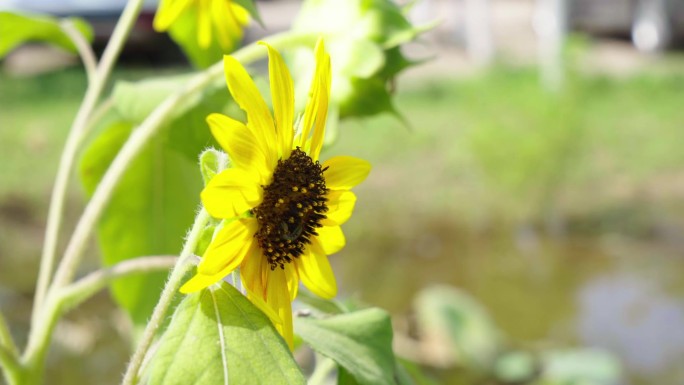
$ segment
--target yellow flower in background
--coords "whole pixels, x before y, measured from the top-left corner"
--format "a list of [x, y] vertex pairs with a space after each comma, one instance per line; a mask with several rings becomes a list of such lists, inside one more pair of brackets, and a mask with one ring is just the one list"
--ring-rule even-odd
[[310, 96], [303, 115], [295, 125], [293, 80], [279, 53], [265, 43], [269, 57], [269, 73], [274, 115], [269, 110], [253, 81], [239, 62], [230, 56], [224, 56], [225, 76], [230, 93], [247, 115], [247, 125], [220, 114], [213, 114], [206, 118], [213, 134], [229, 156], [233, 166], [214, 176], [200, 195], [204, 206], [213, 217], [226, 219], [203, 256], [196, 273], [180, 290], [185, 293], [201, 290], [219, 281], [238, 267], [249, 298], [270, 317], [291, 348], [293, 339], [291, 302], [295, 299], [300, 281], [316, 295], [328, 299], [337, 295], [337, 284], [327, 257], [345, 246], [345, 238], [340, 227], [352, 214], [357, 197], [349, 190], [365, 179], [370, 171], [370, 164], [363, 160], [347, 156], [333, 157], [320, 164], [319, 157], [323, 141], [331, 81], [330, 58], [321, 39], [315, 49], [316, 68], [310, 89]]
[[179, 18], [185, 12], [193, 11], [196, 18], [197, 34], [197, 41], [199, 46], [204, 49], [209, 48], [214, 38], [225, 52], [230, 52], [234, 47], [236, 42], [243, 37], [243, 29], [249, 21], [249, 14], [247, 10], [230, 0], [161, 0], [154, 22], [154, 29], [160, 32], [167, 31]]

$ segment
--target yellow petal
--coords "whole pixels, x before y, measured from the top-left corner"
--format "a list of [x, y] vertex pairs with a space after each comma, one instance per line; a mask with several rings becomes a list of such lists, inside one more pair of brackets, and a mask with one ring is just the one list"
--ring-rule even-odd
[[237, 216], [256, 206], [261, 202], [263, 193], [258, 176], [254, 173], [249, 173], [241, 169], [235, 168], [229, 168], [221, 172], [213, 177], [201, 193], [201, 199], [209, 214], [216, 218], [232, 218]]
[[268, 164], [274, 166], [277, 160], [276, 145], [276, 134], [272, 117], [262, 97], [253, 81], [244, 68], [237, 60], [230, 56], [224, 56], [224, 70], [227, 84], [230, 92], [237, 103], [247, 114], [247, 126], [251, 130], [265, 155]]
[[229, 3], [223, 0], [213, 0], [211, 3], [211, 11], [210, 15], [212, 19], [212, 23], [216, 31], [217, 39], [224, 52], [230, 52], [233, 47], [233, 41], [240, 37], [236, 33], [236, 23], [233, 18]]
[[222, 275], [219, 273], [212, 275], [207, 275], [197, 274], [185, 283], [179, 290], [181, 293], [186, 294], [195, 292], [203, 289], [209, 286], [218, 282], [226, 276], [230, 272], [226, 272], [228, 273]]
[[259, 296], [263, 299], [266, 295], [266, 280], [267, 276], [265, 274], [267, 266], [266, 259], [257, 243], [254, 242], [255, 247], [249, 250], [240, 268], [241, 278], [243, 284], [247, 289], [249, 291]]
[[336, 296], [337, 292], [336, 280], [327, 257], [315, 240], [304, 253], [299, 258], [295, 260], [299, 276], [303, 283], [310, 291], [319, 296], [326, 299], [330, 299]]
[[369, 162], [361, 159], [349, 156], [338, 156], [329, 159], [322, 163], [322, 167], [327, 169], [324, 173], [325, 182], [327, 187], [332, 190], [348, 190], [360, 183], [367, 177], [370, 172], [371, 167]]
[[178, 18], [180, 14], [184, 12], [193, 0], [162, 0], [157, 11], [153, 22], [153, 26], [156, 31], [161, 32], [166, 31]]
[[322, 225], [329, 226], [340, 225], [346, 222], [352, 214], [356, 201], [356, 197], [354, 193], [348, 190], [330, 190], [326, 197], [328, 210], [326, 214], [326, 218], [321, 221]]
[[290, 302], [294, 301], [298, 293], [299, 279], [297, 271], [293, 263], [288, 263], [284, 265], [285, 270], [285, 274], [287, 281], [288, 292], [290, 293]]
[[330, 96], [331, 82], [331, 67], [329, 55], [325, 52], [322, 39], [316, 47], [316, 55], [317, 67], [321, 67], [317, 81], [320, 83], [315, 96], [317, 98], [316, 107], [316, 114], [314, 120], [314, 124], [313, 133], [311, 141], [310, 155], [314, 161], [318, 160], [322, 146], [325, 132], [325, 126], [327, 118], [329, 100]]
[[197, 19], [198, 39], [198, 43], [201, 48], [206, 49], [211, 45], [212, 34], [211, 17], [211, 7], [209, 2], [213, 0], [198, 0]]
[[270, 173], [266, 166], [265, 154], [256, 145], [256, 139], [250, 130], [242, 123], [227, 116], [217, 113], [213, 113], [206, 118], [213, 135], [229, 156], [232, 164], [236, 167], [246, 171], [259, 174], [259, 184], [266, 184]]
[[255, 219], [251, 218], [241, 218], [228, 223], [217, 233], [205, 252], [197, 269], [198, 273], [205, 275], [213, 275], [226, 270], [230, 272], [239, 266], [252, 245], [254, 241], [254, 235], [257, 229], [257, 223]]
[[266, 297], [251, 292], [247, 289], [247, 298], [268, 317], [277, 329], [279, 324], [282, 328], [283, 321], [274, 309], [273, 309], [266, 303], [264, 299]]
[[249, 21], [250, 16], [247, 10], [241, 6], [231, 1], [230, 6], [232, 14], [236, 21], [240, 26], [245, 26]]
[[263, 45], [268, 49], [269, 61], [269, 70], [270, 86], [275, 118], [277, 134], [280, 148], [279, 154], [285, 159], [289, 157], [292, 148], [294, 116], [294, 91], [293, 82], [290, 73], [281, 56], [274, 48], [262, 41], [258, 43]]
[[282, 321], [282, 324], [276, 325], [276, 328], [283, 337], [292, 351], [293, 349], [293, 335], [292, 312], [286, 274], [285, 270], [278, 268], [268, 272], [268, 281], [266, 301], [267, 305], [274, 310]]
[[[325, 109], [327, 112], [327, 99], [323, 101], [320, 95], [329, 91], [321, 90], [326, 84], [325, 76], [326, 65], [328, 72], [330, 66], [329, 57], [325, 51], [323, 40], [319, 39], [316, 45], [315, 52], [316, 66], [309, 93], [310, 97], [306, 105], [303, 119], [303, 123], [299, 146], [305, 149], [309, 139], [310, 131], [317, 119], [319, 119], [318, 115], [321, 108], [319, 105], [321, 102], [325, 102]], [[324, 120], [323, 125], [324, 128]]]
[[341, 250], [346, 244], [346, 240], [340, 226], [324, 226], [315, 230], [319, 235], [316, 237], [324, 253], [328, 255], [333, 254]]

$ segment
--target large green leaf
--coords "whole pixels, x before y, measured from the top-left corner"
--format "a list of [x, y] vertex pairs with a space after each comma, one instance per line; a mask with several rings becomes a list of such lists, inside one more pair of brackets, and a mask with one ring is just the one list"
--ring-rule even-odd
[[[60, 20], [46, 16], [30, 15], [23, 15], [4, 11], [0, 13], [0, 58], [4, 57], [12, 50], [22, 44], [31, 41], [38, 41], [52, 44], [72, 52], [76, 52], [76, 48], [70, 39], [64, 32], [60, 26]], [[68, 21], [72, 22], [74, 25], [88, 41], [92, 41], [93, 35], [92, 29], [88, 23], [81, 19], [77, 18], [69, 18]]]
[[[208, 113], [222, 110], [227, 99], [225, 91], [202, 98], [203, 102], [193, 107], [185, 106], [183, 112], [163, 128], [131, 163], [116, 188], [108, 207], [103, 214], [98, 227], [98, 240], [102, 253], [104, 264], [109, 266], [124, 260], [146, 255], [177, 255], [181, 250], [183, 237], [193, 221], [203, 183], [197, 164], [197, 157], [202, 150], [214, 143], [204, 119]], [[133, 126], [147, 112], [141, 100], [136, 109], [133, 103], [129, 109], [124, 108], [127, 104], [117, 104], [117, 111], [126, 118], [121, 118], [102, 132], [90, 145], [83, 155], [80, 172], [82, 180], [88, 194], [92, 193], [112, 161], [129, 135]], [[166, 276], [165, 271], [123, 278], [113, 283], [112, 290], [117, 303], [127, 310], [136, 324], [145, 324], [157, 300]], [[141, 88], [130, 86], [124, 94]]]
[[206, 290], [188, 295], [177, 308], [170, 325], [160, 342], [159, 348], [150, 365], [149, 385], [204, 385], [227, 384], [233, 385], [272, 384], [304, 384], [305, 380], [286, 344], [274, 328], [268, 318], [233, 287], [225, 283], [217, 290]]
[[[365, 385], [395, 384], [395, 360], [392, 349], [392, 327], [389, 315], [384, 311], [376, 308], [372, 308], [350, 313], [342, 314], [323, 319], [315, 319], [311, 317], [301, 317], [296, 319], [295, 330], [300, 337], [316, 351], [332, 359], [355, 379], [358, 384]], [[342, 373], [344, 380], [347, 373]]]
[[[112, 265], [123, 260], [146, 255], [177, 255], [181, 249], [183, 236], [192, 222], [198, 203], [198, 195], [203, 183], [195, 165], [181, 154], [165, 145], [164, 138], [158, 137], [153, 139], [131, 164], [116, 188], [110, 203], [103, 215], [98, 228], [98, 239], [105, 265]], [[130, 313], [135, 323], [144, 324], [157, 301], [167, 273], [160, 272], [122, 278], [112, 283], [113, 294], [118, 303]], [[92, 192], [133, 127], [129, 123], [121, 122], [111, 126], [94, 141], [84, 155], [81, 170], [81, 175], [87, 191]]]

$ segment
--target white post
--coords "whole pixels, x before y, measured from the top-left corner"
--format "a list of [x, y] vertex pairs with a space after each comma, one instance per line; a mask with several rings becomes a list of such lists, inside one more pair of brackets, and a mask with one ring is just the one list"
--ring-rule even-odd
[[465, 0], [465, 37], [466, 49], [469, 56], [476, 64], [484, 66], [490, 64], [494, 55], [494, 49], [490, 18], [489, 0]]
[[564, 80], [563, 59], [562, 55], [567, 27], [567, 0], [537, 0], [537, 5], [534, 18], [534, 24], [538, 37], [538, 51], [541, 74], [541, 82], [544, 87], [552, 92], [556, 92], [562, 89]]

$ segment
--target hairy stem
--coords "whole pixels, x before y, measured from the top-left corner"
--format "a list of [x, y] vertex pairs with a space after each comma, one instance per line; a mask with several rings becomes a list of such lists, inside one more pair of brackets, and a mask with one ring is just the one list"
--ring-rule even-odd
[[[32, 325], [35, 325], [40, 317], [40, 309], [48, 288], [54, 264], [58, 235], [61, 225], [67, 187], [69, 178], [79, 146], [85, 136], [91, 114], [107, 82], [112, 69], [125, 42], [138, 16], [144, 0], [129, 0], [114, 30], [111, 38], [105, 49], [101, 60], [89, 82], [84, 99], [75, 118], [70, 131], [61, 157], [57, 174], [51, 197], [46, 228], [44, 248], [43, 249], [32, 314]], [[84, 58], [84, 64], [89, 67]]]
[[153, 341], [155, 334], [162, 323], [170, 305], [174, 297], [177, 293], [183, 278], [192, 265], [189, 260], [196, 247], [201, 235], [202, 231], [208, 222], [210, 218], [207, 212], [202, 208], [197, 216], [190, 232], [187, 238], [180, 256], [162, 292], [159, 300], [154, 309], [151, 317], [145, 328], [142, 336], [128, 366], [122, 383], [130, 385], [137, 383], [139, 376], [139, 372], [147, 352]]
[[177, 257], [173, 256], [148, 256], [146, 257], [140, 257], [120, 262], [108, 268], [95, 271], [58, 291], [58, 300], [66, 310], [73, 308], [103, 289], [112, 281], [120, 277], [153, 271], [170, 269], [177, 263]]

